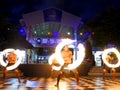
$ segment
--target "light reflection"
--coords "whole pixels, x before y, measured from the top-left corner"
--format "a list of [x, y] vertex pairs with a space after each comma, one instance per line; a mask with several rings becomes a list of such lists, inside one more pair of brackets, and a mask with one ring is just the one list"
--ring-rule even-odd
[[27, 80], [26, 83], [26, 87], [35, 88], [39, 87], [38, 82], [37, 80], [31, 81], [33, 80]]
[[104, 90], [104, 82], [102, 77], [98, 77], [94, 78], [94, 80], [95, 83], [94, 84], [96, 89], [94, 90]]
[[113, 85], [115, 86], [110, 86], [105, 90], [120, 90], [120, 86], [119, 85]]
[[[18, 90], [27, 90], [29, 88], [31, 90], [120, 90], [120, 81], [119, 83], [120, 79], [119, 81], [120, 77], [119, 79], [118, 77], [116, 81], [112, 81], [109, 77], [107, 80], [105, 80], [101, 77], [81, 77], [80, 85], [76, 85], [75, 79], [74, 81], [66, 78], [61, 79], [61, 84], [60, 82], [59, 87], [56, 87], [54, 86], [56, 82], [56, 79], [40, 78], [34, 79], [30, 80], [32, 79], [27, 80], [25, 85], [22, 83], [19, 87], [19, 84], [15, 82], [18, 80], [16, 78], [12, 78], [7, 80], [6, 86], [3, 87], [7, 90], [12, 89], [10, 90], [15, 90], [13, 89]], [[72, 77], [71, 79], [73, 79]], [[19, 88], [17, 89], [15, 88]]]

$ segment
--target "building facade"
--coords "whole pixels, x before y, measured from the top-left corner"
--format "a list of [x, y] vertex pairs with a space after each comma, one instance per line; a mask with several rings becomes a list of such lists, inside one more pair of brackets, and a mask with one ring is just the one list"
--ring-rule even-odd
[[53, 52], [54, 52], [54, 49], [56, 46], [61, 40], [66, 38], [73, 39], [77, 40], [77, 31], [78, 29], [83, 23], [81, 19], [81, 18], [71, 14], [59, 9], [55, 8], [47, 8], [47, 9], [31, 12], [32, 13], [23, 14], [23, 18], [20, 21], [20, 22], [23, 28], [24, 27], [26, 34], [26, 40], [31, 43], [34, 47], [34, 55], [31, 56], [36, 59], [32, 61], [36, 61], [37, 59], [37, 62], [42, 60], [47, 60], [49, 55]]

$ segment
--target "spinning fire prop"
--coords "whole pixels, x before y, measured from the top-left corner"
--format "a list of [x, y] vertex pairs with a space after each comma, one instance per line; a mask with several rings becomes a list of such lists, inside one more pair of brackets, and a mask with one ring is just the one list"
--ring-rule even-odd
[[[8, 62], [7, 57], [6, 59], [7, 55], [10, 55], [8, 54], [12, 51], [17, 55], [17, 59], [15, 64], [12, 65], [7, 67], [7, 70], [12, 70], [18, 67], [21, 62], [22, 58], [22, 56], [20, 55], [22, 55], [20, 51], [21, 50], [8, 49], [4, 49], [6, 50], [2, 50], [4, 51], [0, 53], [0, 64], [5, 67], [7, 66]], [[4, 59], [5, 59], [5, 60], [4, 61]]]
[[[62, 48], [66, 45], [72, 44], [73, 43], [77, 41], [69, 39], [65, 39], [61, 41], [57, 46], [55, 50], [55, 53], [54, 53], [50, 56], [48, 61], [51, 66], [52, 64], [52, 68], [55, 70], [60, 70], [60, 69], [64, 63], [64, 61], [62, 57], [61, 52]], [[77, 59], [72, 61], [74, 62], [70, 64], [69, 63], [68, 67], [64, 68], [67, 69], [71, 70], [77, 68], [82, 62], [84, 58], [85, 54], [85, 49], [83, 45], [82, 44], [78, 44], [77, 49], [78, 47], [77, 55]], [[57, 65], [53, 64], [56, 63], [57, 63]]]

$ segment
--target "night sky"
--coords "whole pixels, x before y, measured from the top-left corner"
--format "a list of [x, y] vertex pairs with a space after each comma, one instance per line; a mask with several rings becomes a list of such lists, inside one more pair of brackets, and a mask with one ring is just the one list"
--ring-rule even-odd
[[120, 8], [120, 0], [0, 0], [0, 15], [4, 15], [8, 17], [8, 20], [12, 22], [18, 22], [21, 17], [22, 19], [22, 14], [25, 13], [34, 12], [32, 11], [42, 10], [46, 8], [53, 7], [55, 7], [63, 10], [67, 12], [75, 15], [80, 17], [84, 20], [86, 20], [90, 18], [96, 18], [94, 17], [98, 14], [96, 13], [102, 12], [106, 10], [111, 6], [117, 8], [115, 9]]

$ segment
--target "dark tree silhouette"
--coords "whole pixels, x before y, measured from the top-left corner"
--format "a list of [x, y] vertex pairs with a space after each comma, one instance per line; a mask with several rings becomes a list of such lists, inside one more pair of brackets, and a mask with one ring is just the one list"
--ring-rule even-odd
[[26, 40], [23, 36], [22, 37], [18, 31], [18, 26], [12, 23], [11, 23], [6, 20], [7, 17], [4, 17], [2, 14], [0, 17], [0, 50], [2, 50], [8, 48], [23, 49], [28, 48], [32, 48], [32, 45], [28, 42]]
[[117, 45], [120, 45], [120, 39], [119, 41], [120, 37], [120, 34], [119, 36], [120, 31], [120, 27], [119, 23], [120, 19], [120, 9], [109, 8], [107, 11], [103, 12], [100, 13], [97, 17], [98, 18], [92, 19], [87, 21], [86, 26], [90, 28], [91, 28], [91, 29], [94, 33], [93, 42], [94, 40], [94, 45], [97, 46], [102, 46], [106, 45], [110, 43]]

